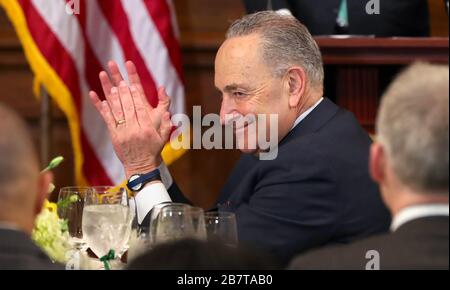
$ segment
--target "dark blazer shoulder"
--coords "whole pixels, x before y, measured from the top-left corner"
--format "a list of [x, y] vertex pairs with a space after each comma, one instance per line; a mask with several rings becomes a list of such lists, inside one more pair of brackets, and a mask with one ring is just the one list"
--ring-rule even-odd
[[53, 263], [47, 255], [31, 240], [29, 236], [24, 233], [17, 231], [2, 229], [0, 229], [0, 269], [7, 270], [64, 270], [64, 266], [57, 263]]
[[[288, 152], [287, 156], [294, 159], [299, 158], [303, 158], [302, 155], [309, 154], [316, 157], [321, 157], [320, 159], [326, 161], [345, 158], [350, 154], [354, 156], [359, 156], [362, 160], [367, 159], [371, 142], [370, 138], [366, 131], [362, 128], [355, 116], [350, 112], [337, 106], [331, 100], [324, 98], [322, 102], [299, 124], [280, 142], [279, 150]], [[325, 164], [331, 164], [329, 161]]]
[[379, 255], [380, 269], [384, 270], [399, 269], [449, 269], [449, 221], [448, 217], [427, 217], [411, 221], [400, 227], [396, 232], [377, 235], [346, 245], [332, 246], [311, 251], [292, 260], [289, 269], [302, 270], [364, 270], [368, 262], [374, 258], [374, 254]]

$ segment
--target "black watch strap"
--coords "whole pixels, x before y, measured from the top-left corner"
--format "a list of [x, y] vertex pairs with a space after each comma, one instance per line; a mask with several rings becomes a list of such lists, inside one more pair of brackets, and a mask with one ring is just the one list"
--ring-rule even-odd
[[132, 191], [139, 191], [148, 183], [157, 180], [161, 181], [161, 178], [159, 169], [156, 169], [148, 173], [144, 174], [133, 175], [130, 179], [131, 180], [127, 184], [128, 189]]

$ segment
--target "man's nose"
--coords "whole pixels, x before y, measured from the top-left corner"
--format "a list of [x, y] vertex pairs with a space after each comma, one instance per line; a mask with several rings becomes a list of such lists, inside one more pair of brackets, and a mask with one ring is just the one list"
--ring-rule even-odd
[[[228, 98], [224, 96], [222, 100], [220, 112], [220, 117], [221, 125], [225, 125], [227, 120], [226, 121], [226, 116], [228, 115], [232, 115], [235, 110], [235, 105], [234, 107], [233, 101]], [[228, 120], [230, 117], [231, 116], [228, 116]]]

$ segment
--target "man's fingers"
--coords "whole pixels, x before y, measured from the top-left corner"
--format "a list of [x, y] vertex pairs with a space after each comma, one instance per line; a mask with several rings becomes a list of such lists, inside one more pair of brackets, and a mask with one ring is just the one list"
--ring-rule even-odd
[[169, 112], [170, 102], [170, 98], [166, 93], [164, 87], [161, 87], [158, 91], [158, 98], [159, 100], [157, 108], [154, 109], [151, 113], [151, 117], [156, 128], [160, 128], [162, 120], [164, 113]]
[[160, 132], [161, 139], [166, 143], [169, 141], [170, 134], [173, 126], [170, 118], [170, 114], [171, 113], [167, 112], [163, 114], [161, 123]]
[[116, 128], [116, 121], [111, 111], [108, 101], [101, 101], [97, 93], [93, 91], [89, 92], [89, 96], [92, 102], [102, 117], [107, 126], [109, 131], [110, 131], [111, 136], [113, 136]]
[[171, 99], [167, 94], [164, 87], [160, 87], [158, 91], [158, 97], [159, 101], [158, 104], [158, 109], [165, 111], [168, 111], [170, 106], [171, 100]]
[[100, 112], [108, 128], [111, 135], [112, 136], [114, 135], [116, 128], [116, 122], [111, 110], [107, 101], [103, 101], [99, 103]]
[[117, 122], [124, 120], [125, 120], [125, 118], [119, 93], [119, 89], [116, 87], [112, 87], [111, 91], [107, 99], [111, 109], [113, 117], [114, 117]]
[[105, 98], [109, 95], [113, 86], [108, 74], [104, 71], [102, 71], [99, 75], [99, 77], [103, 91]]
[[138, 73], [135, 65], [132, 61], [127, 61], [126, 63], [126, 67], [130, 83], [130, 85], [135, 85], [140, 94], [145, 95], [145, 93]]
[[99, 113], [101, 112], [101, 101], [99, 97], [96, 92], [92, 91], [90, 91], [89, 94], [89, 96], [93, 105], [94, 105]]
[[136, 122], [135, 107], [131, 93], [126, 82], [125, 81], [121, 81], [119, 85], [119, 89], [120, 101], [121, 101], [124, 114], [127, 125], [131, 125]]
[[131, 93], [135, 107], [135, 110], [138, 122], [141, 128], [149, 127], [153, 125], [152, 121], [147, 111], [147, 108], [148, 104], [143, 101], [143, 98], [136, 86], [132, 85], [130, 88]]
[[114, 86], [119, 86], [121, 81], [123, 81], [124, 80], [120, 72], [118, 65], [114, 61], [110, 61], [108, 64], [109, 69], [111, 73], [111, 76]]

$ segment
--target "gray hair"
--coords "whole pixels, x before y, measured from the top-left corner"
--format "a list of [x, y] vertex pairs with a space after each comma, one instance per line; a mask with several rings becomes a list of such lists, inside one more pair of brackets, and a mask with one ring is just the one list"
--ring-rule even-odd
[[260, 34], [263, 42], [262, 55], [267, 65], [273, 69], [276, 76], [282, 76], [292, 65], [298, 65], [303, 67], [309, 79], [309, 83], [314, 87], [319, 88], [323, 88], [324, 72], [321, 52], [316, 42], [306, 27], [302, 24], [293, 16], [270, 11], [264, 11], [247, 15], [233, 23], [226, 34], [227, 39], [235, 37], [246, 36], [255, 33]]
[[395, 173], [403, 184], [420, 192], [443, 192], [448, 194], [449, 182], [449, 67], [419, 63], [413, 65], [398, 76], [388, 89], [382, 100], [377, 121], [377, 128], [378, 140], [386, 149], [388, 157]]

